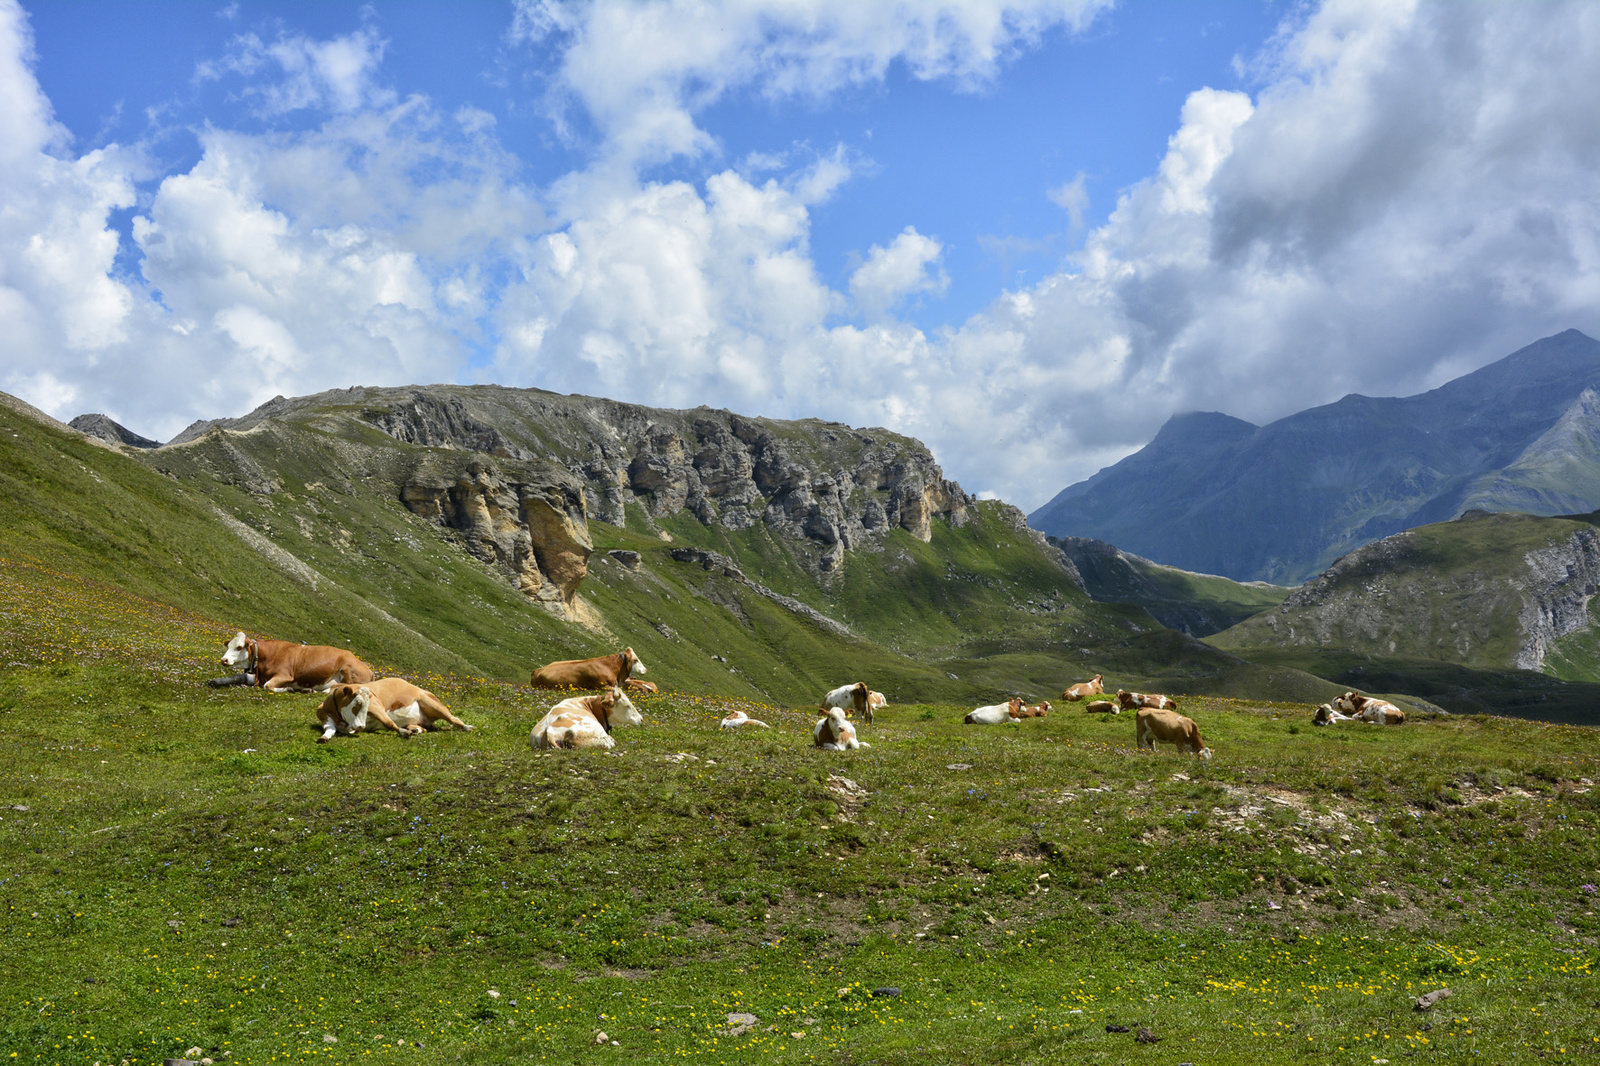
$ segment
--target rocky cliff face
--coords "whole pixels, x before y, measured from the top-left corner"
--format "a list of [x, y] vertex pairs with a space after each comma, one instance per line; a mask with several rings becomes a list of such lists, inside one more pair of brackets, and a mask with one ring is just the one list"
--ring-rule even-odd
[[1564, 542], [1526, 553], [1527, 573], [1524, 603], [1518, 618], [1526, 637], [1514, 663], [1521, 669], [1540, 670], [1555, 640], [1590, 628], [1589, 603], [1600, 588], [1600, 532], [1589, 529], [1576, 532]]
[[[937, 521], [964, 525], [971, 502], [960, 486], [946, 479], [924, 445], [884, 430], [857, 430], [834, 422], [765, 420], [704, 408], [688, 411], [659, 410], [601, 399], [498, 387], [432, 386], [404, 388], [356, 388], [297, 398], [278, 397], [243, 418], [195, 423], [167, 447], [209, 440], [213, 450], [253, 432], [296, 423], [374, 449], [372, 430], [431, 451], [400, 479], [399, 498], [410, 510], [455, 533], [465, 547], [543, 606], [565, 616], [580, 608], [576, 590], [587, 572], [588, 520], [653, 526], [686, 512], [705, 526], [737, 531], [760, 524], [792, 543], [794, 554], [822, 580], [830, 580], [851, 550], [876, 547], [891, 530], [901, 529], [927, 543]], [[227, 478], [253, 491], [272, 491], [259, 462], [241, 453], [231, 459]]]
[[577, 594], [593, 549], [588, 530], [582, 487], [574, 476], [554, 464], [524, 460], [494, 459], [475, 454], [442, 452], [428, 455], [400, 488], [400, 499], [414, 513], [457, 534], [465, 550], [500, 572], [523, 593], [557, 615], [571, 619], [578, 608]]

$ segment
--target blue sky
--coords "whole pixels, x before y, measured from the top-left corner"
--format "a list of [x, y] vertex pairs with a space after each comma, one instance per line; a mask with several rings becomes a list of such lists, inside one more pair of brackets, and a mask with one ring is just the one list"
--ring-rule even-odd
[[1347, 393], [1415, 393], [1569, 326], [1600, 333], [1600, 5], [1384, 2], [1111, 4], [1100, 0], [938, 0], [918, 5], [865, 5], [856, 0], [418, 4], [0, 2], [0, 92], [24, 105], [0, 122], [0, 300], [0, 386], [62, 418], [96, 409], [161, 440], [195, 419], [239, 414], [272, 397], [356, 384], [481, 381], [893, 428], [923, 438], [962, 485], [1032, 507], [1146, 442], [1172, 412], [1211, 408], [1261, 422]]

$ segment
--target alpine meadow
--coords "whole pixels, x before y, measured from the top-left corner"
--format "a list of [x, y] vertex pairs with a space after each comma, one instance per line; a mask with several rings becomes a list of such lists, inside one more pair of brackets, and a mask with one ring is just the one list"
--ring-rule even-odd
[[[1106, 1062], [1503, 1061], [1592, 1053], [1600, 776], [1590, 727], [1443, 713], [1405, 695], [1406, 726], [1311, 728], [1311, 709], [1341, 688], [1288, 665], [1261, 665], [1164, 627], [1142, 608], [1090, 600], [1073, 565], [1002, 503], [971, 500], [914, 442], [882, 431], [636, 408], [524, 390], [355, 390], [277, 403], [157, 449], [105, 444], [13, 402], [0, 412], [0, 481], [4, 494], [0, 699], [8, 757], [0, 771], [0, 892], [7, 914], [0, 964], [0, 1044], [19, 1062], [669, 1062]], [[356, 734], [317, 744], [319, 694], [208, 686], [237, 631], [351, 648], [378, 670], [432, 690], [475, 730]], [[630, 694], [645, 719], [607, 750], [533, 751], [527, 729], [562, 695], [525, 687], [534, 666], [633, 646], [661, 691]], [[1212, 759], [1135, 748], [1133, 714], [1089, 714], [1057, 693], [1098, 673], [1107, 687], [1171, 693], [1204, 731]], [[888, 696], [854, 752], [819, 751], [809, 735], [824, 690], [860, 678]], [[965, 711], [1013, 694], [1053, 703], [1047, 716], [994, 727], [964, 725]], [[718, 728], [735, 709], [768, 723], [767, 730]], [[1219, 578], [1195, 593], [1233, 602]]]

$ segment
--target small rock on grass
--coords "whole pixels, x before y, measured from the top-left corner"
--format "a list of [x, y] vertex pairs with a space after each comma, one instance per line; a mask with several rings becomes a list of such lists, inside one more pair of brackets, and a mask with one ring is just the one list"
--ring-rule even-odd
[[874, 998], [883, 997], [897, 997], [902, 994], [901, 989], [895, 986], [886, 986], [872, 989], [871, 994]]
[[1105, 1031], [1109, 1033], [1126, 1033], [1130, 1031], [1130, 1028], [1126, 1026], [1108, 1023], [1105, 1027]]
[[1136, 1040], [1141, 1043], [1152, 1044], [1159, 1042], [1160, 1038], [1155, 1035], [1148, 1027], [1141, 1026], [1138, 1030], [1136, 1036]]
[[1416, 998], [1414, 1002], [1414, 1010], [1419, 1011], [1431, 1010], [1438, 1002], [1450, 997], [1452, 993], [1449, 988], [1442, 988]]

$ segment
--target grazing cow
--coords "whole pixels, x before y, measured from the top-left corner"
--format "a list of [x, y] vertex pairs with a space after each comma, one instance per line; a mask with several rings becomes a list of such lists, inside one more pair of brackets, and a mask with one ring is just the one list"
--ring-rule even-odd
[[1351, 716], [1342, 713], [1330, 703], [1324, 703], [1317, 708], [1312, 722], [1313, 726], [1326, 726], [1338, 722], [1353, 720]]
[[640, 726], [643, 722], [642, 716], [620, 688], [613, 686], [601, 695], [568, 698], [558, 703], [532, 728], [529, 744], [536, 750], [543, 748], [612, 748], [616, 744], [610, 733], [616, 725]]
[[1382, 724], [1396, 725], [1403, 724], [1406, 719], [1405, 712], [1393, 704], [1385, 701], [1362, 695], [1352, 691], [1344, 694], [1333, 701], [1334, 708], [1356, 719], [1372, 724]]
[[1048, 701], [1043, 701], [1039, 704], [1031, 707], [1025, 705], [1020, 708], [1017, 715], [1018, 719], [1025, 718], [1041, 718], [1046, 717], [1051, 708]]
[[869, 723], [873, 723], [873, 709], [870, 699], [871, 690], [865, 682], [858, 682], [851, 685], [844, 685], [827, 692], [818, 708], [825, 712], [835, 708], [840, 708], [848, 714], [853, 710], [858, 717], [863, 717]]
[[1119, 690], [1115, 696], [1122, 709], [1134, 709], [1144, 707], [1166, 710], [1175, 710], [1178, 706], [1176, 701], [1168, 696], [1156, 694], [1143, 694]]
[[[374, 671], [351, 652], [335, 647], [305, 645], [283, 641], [250, 638], [241, 630], [229, 641], [222, 656], [223, 665], [242, 671], [246, 681], [269, 691], [327, 691], [341, 683], [360, 685], [375, 680]], [[238, 683], [237, 677], [223, 683]]]
[[[868, 710], [869, 714], [883, 708], [887, 705], [887, 700], [884, 694], [874, 691], [869, 690], [868, 697]], [[869, 723], [871, 719], [869, 716]]]
[[1204, 759], [1211, 758], [1211, 749], [1205, 746], [1197, 726], [1193, 720], [1174, 711], [1147, 707], [1139, 709], [1136, 724], [1136, 743], [1139, 748], [1149, 747], [1154, 752], [1156, 740], [1176, 744], [1180, 751], [1188, 751]]
[[630, 692], [651, 693], [658, 693], [658, 686], [654, 683], [640, 678], [630, 677], [625, 680], [623, 687]]
[[859, 742], [854, 727], [847, 717], [843, 707], [834, 707], [828, 710], [827, 716], [816, 723], [813, 730], [814, 743], [817, 748], [825, 750], [851, 750], [869, 746]]
[[375, 730], [381, 725], [408, 737], [422, 733], [425, 727], [431, 729], [442, 719], [463, 730], [470, 731], [474, 728], [460, 719], [433, 694], [401, 678], [390, 677], [359, 685], [344, 683], [333, 686], [316, 712], [323, 728], [318, 743], [326, 742], [337, 733], [350, 735], [366, 730]]
[[590, 659], [558, 661], [547, 664], [535, 670], [530, 679], [530, 686], [536, 688], [606, 689], [619, 686], [633, 676], [646, 674], [647, 669], [630, 646], [618, 653]]
[[1023, 702], [1020, 697], [1014, 697], [1006, 703], [980, 707], [966, 714], [964, 720], [965, 724], [999, 724], [1017, 721], [1021, 716]]
[[1088, 703], [1085, 708], [1086, 713], [1120, 714], [1120, 707], [1112, 701], [1101, 700]]
[[720, 723], [721, 728], [730, 730], [746, 726], [758, 726], [764, 728], [770, 728], [767, 723], [749, 717], [743, 709], [735, 707]]
[[1073, 684], [1064, 691], [1061, 698], [1070, 702], [1076, 702], [1094, 695], [1100, 695], [1104, 694], [1103, 675], [1095, 675], [1090, 681]]

